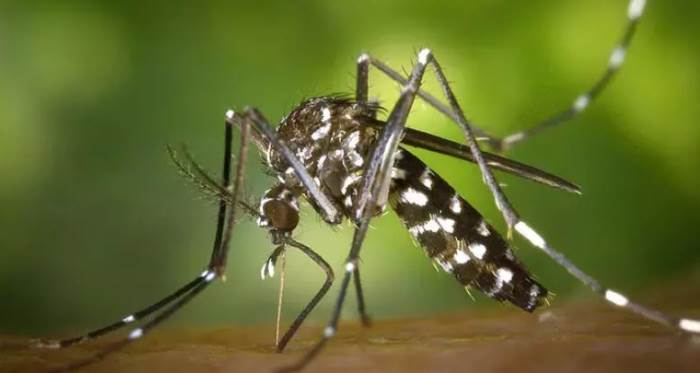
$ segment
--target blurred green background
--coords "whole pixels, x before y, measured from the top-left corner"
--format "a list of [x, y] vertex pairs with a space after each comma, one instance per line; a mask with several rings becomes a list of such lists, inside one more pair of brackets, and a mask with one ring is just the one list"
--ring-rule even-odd
[[[625, 23], [626, 1], [401, 1], [241, 1], [210, 3], [121, 1], [1, 2], [0, 11], [0, 332], [44, 335], [81, 331], [118, 319], [168, 293], [200, 272], [208, 259], [214, 228], [215, 206], [181, 178], [170, 162], [164, 145], [185, 142], [208, 169], [218, 171], [222, 147], [223, 115], [228, 107], [258, 106], [275, 122], [304, 97], [353, 90], [356, 57], [365, 50], [396, 68], [409, 69], [419, 47], [430, 46], [445, 69], [468, 116], [497, 135], [526, 127], [567, 105], [601, 74]], [[700, 155], [699, 2], [651, 1], [620, 75], [594, 105], [578, 119], [515, 149], [508, 155], [579, 183], [585, 193], [578, 197], [503, 175], [511, 200], [529, 222], [584, 269], [611, 286], [642, 297], [700, 271], [700, 253], [697, 242]], [[370, 314], [382, 318], [468, 311], [477, 307], [504, 308], [480, 296], [473, 302], [450, 276], [436, 272], [392, 213], [375, 221], [362, 254], [363, 277]], [[259, 269], [272, 247], [265, 232], [248, 219], [235, 231], [226, 283], [216, 283], [168, 324], [184, 326], [273, 323], [277, 280], [260, 281]], [[421, 151], [420, 155], [500, 228], [504, 226], [474, 166]], [[351, 228], [330, 229], [308, 207], [295, 238], [313, 247], [339, 270], [350, 243]], [[541, 282], [557, 294], [553, 305], [593, 296], [552, 262], [518, 239], [518, 252]], [[323, 273], [297, 252], [290, 252], [285, 317], [290, 320], [321, 284]], [[418, 100], [409, 121], [412, 126], [455, 139], [462, 138], [454, 126]], [[251, 198], [259, 196], [273, 180], [264, 173], [256, 154], [251, 153], [246, 192]], [[371, 75], [371, 94], [390, 107], [400, 89], [374, 71]], [[310, 319], [318, 324], [326, 320], [336, 286]], [[353, 295], [343, 317], [355, 318]], [[438, 94], [432, 75], [425, 86]]]

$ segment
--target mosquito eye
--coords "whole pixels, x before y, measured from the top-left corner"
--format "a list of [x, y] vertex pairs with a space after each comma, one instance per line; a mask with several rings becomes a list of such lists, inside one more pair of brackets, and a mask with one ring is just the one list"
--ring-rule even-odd
[[263, 211], [265, 215], [269, 220], [271, 226], [279, 230], [286, 231], [292, 231], [297, 226], [299, 219], [298, 211], [286, 201], [278, 200], [270, 200], [263, 205]]

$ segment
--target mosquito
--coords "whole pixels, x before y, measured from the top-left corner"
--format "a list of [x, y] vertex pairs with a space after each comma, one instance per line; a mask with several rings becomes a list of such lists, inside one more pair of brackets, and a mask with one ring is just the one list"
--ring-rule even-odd
[[[241, 210], [257, 218], [258, 225], [267, 230], [275, 248], [262, 267], [262, 277], [274, 277], [276, 261], [287, 248], [299, 249], [326, 273], [325, 282], [278, 342], [277, 350], [282, 351], [308, 315], [327, 292], [335, 278], [330, 265], [311, 248], [295, 240], [293, 233], [299, 222], [300, 200], [305, 199], [327, 224], [335, 226], [347, 219], [355, 225], [352, 241], [345, 263], [339, 292], [329, 321], [317, 343], [293, 365], [283, 367], [280, 371], [297, 371], [310, 364], [336, 332], [350, 283], [354, 283], [359, 313], [364, 324], [369, 325], [360, 277], [359, 258], [370, 222], [389, 206], [394, 210], [412, 237], [438, 267], [453, 275], [462, 286], [477, 289], [489, 297], [531, 313], [546, 302], [549, 291], [536, 281], [512, 250], [509, 241], [514, 231], [548, 256], [606, 301], [648, 319], [685, 332], [700, 333], [700, 321], [672, 316], [634, 302], [620, 292], [606, 287], [580, 269], [552, 246], [516, 212], [494, 177], [493, 170], [501, 171], [569, 192], [580, 193], [577, 185], [534, 167], [481, 150], [479, 140], [497, 151], [511, 148], [547, 128], [561, 124], [584, 111], [603, 90], [621, 66], [645, 6], [645, 0], [630, 0], [627, 9], [627, 24], [617, 45], [611, 53], [607, 68], [597, 82], [564, 110], [529, 129], [501, 138], [491, 136], [466, 118], [436, 57], [430, 49], [421, 49], [408, 78], [368, 54], [360, 54], [358, 61], [355, 96], [322, 96], [303, 101], [274, 128], [258, 109], [247, 108], [240, 112], [228, 111], [225, 116], [225, 143], [222, 181], [215, 180], [196, 162], [184, 147], [179, 151], [169, 148], [171, 156], [183, 174], [219, 200], [218, 220], [211, 259], [203, 272], [181, 288], [159, 301], [107, 326], [75, 338], [37, 342], [43, 347], [62, 348], [99, 337], [133, 323], [143, 322], [121, 339], [92, 356], [60, 370], [72, 370], [95, 362], [141, 338], [191, 300], [224, 273], [237, 211]], [[481, 214], [443, 179], [405, 146], [418, 147], [476, 163], [507, 226], [506, 238], [484, 220]], [[406, 127], [409, 112], [417, 96], [445, 115], [461, 129], [466, 145]], [[252, 140], [277, 180], [254, 207], [239, 197], [245, 173], [244, 168], [247, 146]], [[368, 99], [369, 70], [371, 66], [401, 85], [400, 96], [384, 120], [378, 119], [381, 107]], [[448, 105], [420, 88], [427, 69], [432, 69]], [[239, 128], [241, 145], [234, 178], [231, 182], [233, 127]]]

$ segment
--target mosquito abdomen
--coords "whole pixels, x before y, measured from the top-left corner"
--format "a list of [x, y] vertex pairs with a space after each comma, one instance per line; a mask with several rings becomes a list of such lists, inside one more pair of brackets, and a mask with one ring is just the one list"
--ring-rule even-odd
[[444, 180], [419, 159], [405, 149], [399, 149], [392, 174], [392, 184], [390, 202], [393, 208], [414, 239], [423, 247], [427, 254], [431, 258], [445, 271], [453, 274], [458, 281], [466, 287], [474, 287], [493, 299], [509, 302], [527, 311], [532, 311], [539, 306], [547, 295], [547, 290], [534, 280], [509, 247], [507, 243], [496, 230], [484, 221], [483, 217]]

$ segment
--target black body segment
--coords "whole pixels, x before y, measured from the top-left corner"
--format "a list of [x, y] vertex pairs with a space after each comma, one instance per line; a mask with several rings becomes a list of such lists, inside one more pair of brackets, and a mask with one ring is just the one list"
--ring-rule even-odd
[[532, 311], [539, 306], [547, 295], [547, 291], [533, 279], [498, 232], [486, 222], [478, 211], [458, 194], [449, 184], [414, 155], [405, 149], [400, 148], [397, 153], [392, 178], [390, 204], [412, 236], [424, 249], [427, 255], [445, 271], [452, 274], [463, 286], [476, 288], [491, 298], [501, 301], [507, 301], [527, 311]]

